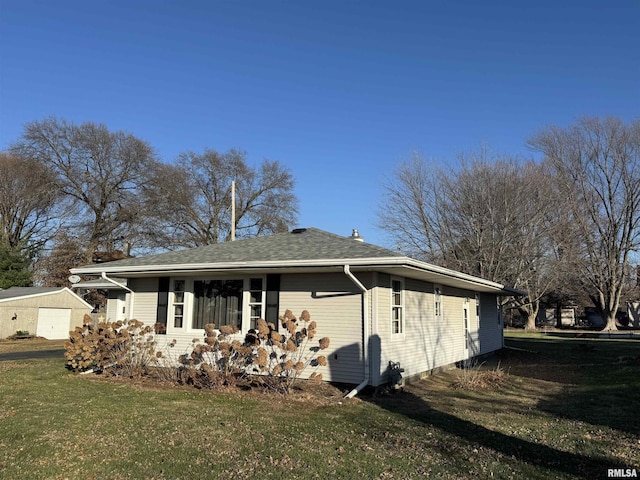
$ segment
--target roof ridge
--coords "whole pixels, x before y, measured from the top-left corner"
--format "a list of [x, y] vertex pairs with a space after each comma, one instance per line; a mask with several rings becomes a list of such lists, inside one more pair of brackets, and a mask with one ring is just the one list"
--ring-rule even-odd
[[325, 259], [338, 260], [360, 258], [397, 258], [406, 256], [380, 246], [322, 230], [314, 227], [298, 228], [291, 231], [212, 244], [199, 247], [175, 250], [138, 257], [78, 267], [78, 270], [90, 269], [97, 270], [104, 268], [144, 265], [208, 264], [242, 262], [283, 262]]

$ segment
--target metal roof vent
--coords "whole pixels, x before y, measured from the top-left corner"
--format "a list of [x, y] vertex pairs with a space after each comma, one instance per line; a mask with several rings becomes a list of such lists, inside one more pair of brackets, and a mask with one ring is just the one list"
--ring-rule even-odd
[[291, 231], [292, 234], [299, 234], [303, 233], [308, 229], [304, 228], [296, 228]]
[[364, 238], [360, 236], [358, 231], [357, 229], [353, 229], [352, 232], [351, 239], [361, 242], [364, 242]]

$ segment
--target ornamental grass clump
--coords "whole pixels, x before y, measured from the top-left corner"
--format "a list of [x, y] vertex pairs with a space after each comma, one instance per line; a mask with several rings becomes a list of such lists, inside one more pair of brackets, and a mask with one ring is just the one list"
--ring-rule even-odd
[[483, 369], [484, 362], [480, 364], [468, 362], [464, 364], [462, 369], [459, 372], [458, 379], [451, 385], [453, 388], [467, 390], [484, 390], [489, 389], [494, 390], [504, 387], [508, 382], [508, 374], [501, 368], [499, 364], [493, 369]]
[[[244, 343], [253, 347], [253, 372], [259, 374], [255, 377], [255, 381], [269, 389], [282, 393], [289, 393], [296, 382], [308, 367], [316, 368], [327, 365], [327, 359], [323, 356], [318, 356], [319, 351], [328, 348], [330, 342], [329, 338], [325, 337], [319, 340], [316, 346], [312, 342], [316, 334], [317, 323], [312, 320], [309, 312], [305, 309], [298, 319], [290, 310], [286, 310], [285, 314], [279, 318], [283, 328], [278, 332], [274, 324], [268, 323], [263, 319], [258, 320], [257, 328], [250, 331]], [[314, 370], [309, 376], [310, 380], [318, 381], [322, 380], [322, 374]]]

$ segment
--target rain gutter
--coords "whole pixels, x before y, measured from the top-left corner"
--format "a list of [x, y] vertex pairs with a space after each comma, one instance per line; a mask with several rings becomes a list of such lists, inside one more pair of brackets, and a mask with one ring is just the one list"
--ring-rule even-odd
[[102, 271], [101, 274], [101, 278], [127, 291], [131, 294], [130, 298], [129, 307], [129, 315], [131, 319], [131, 317], [134, 311], [134, 291], [127, 286], [107, 276], [106, 272]]

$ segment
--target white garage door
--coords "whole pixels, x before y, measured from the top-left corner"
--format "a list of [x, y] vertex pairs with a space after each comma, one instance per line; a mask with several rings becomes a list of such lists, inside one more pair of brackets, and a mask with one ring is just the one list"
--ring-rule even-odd
[[49, 339], [64, 339], [69, 338], [71, 313], [71, 309], [57, 308], [39, 308], [36, 335]]

